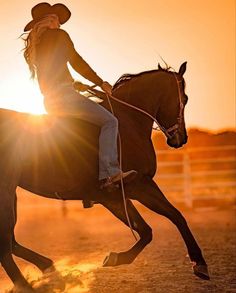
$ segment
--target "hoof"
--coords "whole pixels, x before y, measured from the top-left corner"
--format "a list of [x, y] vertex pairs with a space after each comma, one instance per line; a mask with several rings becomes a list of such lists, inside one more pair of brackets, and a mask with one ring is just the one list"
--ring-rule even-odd
[[118, 261], [118, 253], [112, 252], [104, 259], [103, 266], [103, 267], [112, 266], [116, 266]]
[[210, 280], [210, 279], [208, 271], [207, 265], [201, 265], [195, 264], [193, 267], [193, 271], [195, 275], [202, 279], [206, 280]]

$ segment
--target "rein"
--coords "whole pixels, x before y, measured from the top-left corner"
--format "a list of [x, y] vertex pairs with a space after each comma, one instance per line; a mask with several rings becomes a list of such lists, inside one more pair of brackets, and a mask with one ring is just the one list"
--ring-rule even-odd
[[[128, 224], [131, 232], [133, 236], [137, 243], [138, 239], [132, 227], [132, 225], [130, 219], [130, 218], [127, 207], [127, 199], [126, 197], [124, 185], [123, 178], [121, 175], [121, 184], [122, 196], [124, 204], [125, 213]], [[120, 171], [122, 174], [122, 147], [121, 138], [119, 130], [118, 131], [119, 152], [119, 165]], [[115, 117], [114, 112], [110, 99], [111, 98], [117, 99], [111, 95], [110, 95], [106, 93], [108, 102], [112, 113]]]

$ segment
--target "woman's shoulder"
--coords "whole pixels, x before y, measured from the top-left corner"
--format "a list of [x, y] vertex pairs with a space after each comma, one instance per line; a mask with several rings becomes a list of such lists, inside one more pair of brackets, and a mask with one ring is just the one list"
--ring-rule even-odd
[[59, 28], [57, 29], [48, 29], [43, 33], [43, 37], [54, 38], [61, 38], [65, 40], [66, 39], [70, 39], [69, 34], [64, 30]]
[[73, 44], [69, 35], [67, 32], [59, 28], [57, 29], [48, 29], [44, 32], [43, 33], [41, 37], [41, 42], [39, 43], [54, 44], [61, 44], [64, 46], [69, 47], [73, 45]]

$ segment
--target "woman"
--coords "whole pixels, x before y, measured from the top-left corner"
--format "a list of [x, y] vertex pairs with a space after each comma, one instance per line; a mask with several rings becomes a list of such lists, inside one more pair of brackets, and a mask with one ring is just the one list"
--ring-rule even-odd
[[99, 142], [99, 178], [102, 182], [102, 186], [108, 187], [112, 184], [117, 183], [123, 178], [126, 182], [132, 180], [135, 176], [137, 172], [133, 170], [126, 172], [122, 172], [119, 167], [117, 149], [118, 121], [111, 113], [101, 106], [79, 94], [74, 90], [73, 83], [74, 81], [67, 67], [67, 61], [81, 75], [103, 89], [107, 94], [111, 94], [112, 88], [110, 84], [102, 80], [81, 57], [76, 51], [72, 42], [69, 36], [65, 31], [60, 29], [60, 25], [65, 23], [71, 16], [69, 9], [64, 5], [59, 3], [52, 6], [46, 2], [38, 4], [32, 8], [31, 12], [33, 20], [26, 25], [24, 31], [29, 32], [25, 40], [24, 56], [30, 70], [32, 78], [37, 77], [41, 91], [44, 97], [45, 109], [50, 113], [72, 115], [95, 124], [101, 127]]

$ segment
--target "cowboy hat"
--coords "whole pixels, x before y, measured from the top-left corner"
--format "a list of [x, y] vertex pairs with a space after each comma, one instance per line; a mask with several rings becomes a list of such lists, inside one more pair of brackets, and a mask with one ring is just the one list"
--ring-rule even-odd
[[32, 20], [25, 26], [24, 30], [25, 32], [28, 31], [33, 28], [34, 24], [48, 14], [55, 14], [58, 16], [60, 24], [63, 24], [70, 18], [71, 14], [70, 10], [63, 4], [59, 3], [55, 4], [51, 6], [49, 3], [43, 2], [36, 5], [31, 9], [31, 13], [33, 20]]

